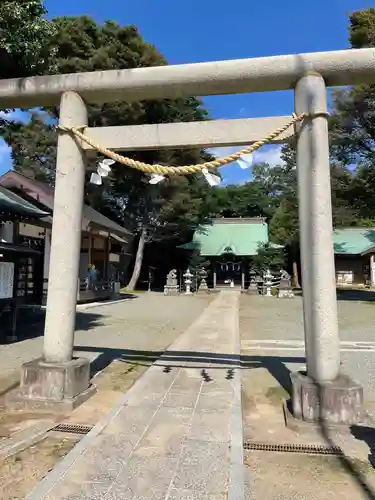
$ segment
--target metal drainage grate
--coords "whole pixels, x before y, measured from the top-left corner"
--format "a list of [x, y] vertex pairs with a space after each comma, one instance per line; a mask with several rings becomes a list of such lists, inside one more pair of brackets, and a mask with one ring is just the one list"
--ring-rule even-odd
[[322, 455], [340, 456], [344, 455], [342, 450], [338, 447], [330, 447], [319, 445], [308, 445], [286, 444], [257, 443], [254, 442], [246, 442], [243, 444], [244, 450], [259, 451], [271, 452], [294, 453]]
[[63, 423], [58, 425], [52, 429], [55, 432], [71, 433], [74, 434], [85, 435], [87, 434], [92, 430], [93, 426], [87, 425], [77, 424]]

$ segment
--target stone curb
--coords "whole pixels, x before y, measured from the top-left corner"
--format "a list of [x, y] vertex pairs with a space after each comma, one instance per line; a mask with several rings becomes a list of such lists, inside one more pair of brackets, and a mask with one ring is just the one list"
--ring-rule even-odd
[[0, 460], [3, 460], [18, 453], [39, 442], [46, 438], [48, 432], [56, 426], [56, 422], [50, 421], [45, 421], [15, 433], [9, 438], [0, 440]]

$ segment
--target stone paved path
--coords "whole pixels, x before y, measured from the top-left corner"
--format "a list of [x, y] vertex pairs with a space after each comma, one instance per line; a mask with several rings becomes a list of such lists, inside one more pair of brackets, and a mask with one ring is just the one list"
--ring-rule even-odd
[[240, 350], [238, 326], [238, 292], [229, 291], [220, 293], [188, 330], [178, 338], [166, 352], [136, 383], [120, 402], [28, 496], [29, 500], [127, 499], [132, 500], [243, 500], [243, 472], [240, 373], [236, 368]]

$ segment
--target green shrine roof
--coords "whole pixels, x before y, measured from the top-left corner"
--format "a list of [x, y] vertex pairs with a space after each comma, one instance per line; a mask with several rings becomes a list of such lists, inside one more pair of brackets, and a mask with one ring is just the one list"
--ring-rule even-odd
[[337, 254], [346, 255], [354, 255], [365, 254], [375, 248], [375, 228], [356, 227], [335, 229], [333, 233], [334, 252]]
[[[211, 225], [204, 225], [195, 231], [192, 242], [179, 247], [188, 250], [200, 249], [201, 256], [219, 256], [225, 253], [232, 253], [239, 256], [247, 256], [256, 255], [259, 243], [268, 243], [268, 227], [266, 222], [262, 218], [248, 219], [215, 219]], [[335, 254], [344, 255], [359, 255], [368, 253], [372, 250], [375, 254], [375, 228], [367, 227], [350, 227], [337, 229], [333, 230], [333, 241]], [[280, 245], [270, 244], [276, 248], [280, 248]]]
[[258, 244], [268, 243], [268, 227], [266, 222], [261, 218], [245, 219], [221, 219], [215, 219], [211, 225], [204, 225], [195, 231], [192, 242], [179, 247], [188, 250], [199, 249], [202, 256], [219, 256], [225, 253], [231, 253], [240, 256], [246, 256], [257, 255]]
[[1, 186], [0, 187], [0, 218], [6, 220], [8, 217], [10, 221], [15, 215], [22, 218], [41, 218], [45, 217], [49, 215], [49, 213], [41, 210], [35, 206], [11, 191]]

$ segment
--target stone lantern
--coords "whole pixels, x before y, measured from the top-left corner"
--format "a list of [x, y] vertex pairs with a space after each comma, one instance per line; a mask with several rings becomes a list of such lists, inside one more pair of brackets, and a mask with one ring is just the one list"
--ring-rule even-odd
[[191, 292], [191, 287], [193, 274], [191, 273], [189, 267], [184, 274], [184, 276], [183, 274], [186, 289], [185, 294], [185, 295], [189, 295], [193, 292]]
[[273, 276], [269, 269], [267, 269], [267, 271], [264, 275], [264, 282], [265, 292], [266, 290], [265, 296], [270, 297], [272, 296], [271, 290], [273, 282]]

